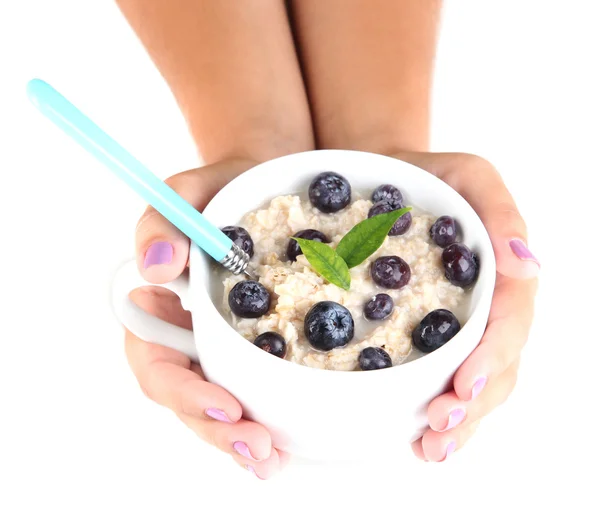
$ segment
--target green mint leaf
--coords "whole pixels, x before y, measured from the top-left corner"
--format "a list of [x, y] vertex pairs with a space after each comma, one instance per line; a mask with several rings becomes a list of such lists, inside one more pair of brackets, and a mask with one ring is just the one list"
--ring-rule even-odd
[[353, 268], [361, 263], [378, 249], [383, 243], [390, 230], [398, 219], [413, 208], [407, 207], [382, 214], [376, 215], [362, 221], [352, 228], [341, 240], [336, 249], [337, 254], [344, 260], [349, 268]]
[[321, 242], [299, 238], [292, 238], [299, 244], [302, 251], [314, 270], [329, 282], [345, 290], [349, 290], [351, 279], [348, 267], [345, 261], [329, 246]]

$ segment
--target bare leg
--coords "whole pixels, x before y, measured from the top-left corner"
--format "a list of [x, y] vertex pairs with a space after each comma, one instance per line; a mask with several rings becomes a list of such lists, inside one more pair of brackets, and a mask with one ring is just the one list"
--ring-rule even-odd
[[388, 154], [398, 150], [424, 151], [428, 148], [429, 134], [430, 93], [436, 44], [436, 36], [441, 0], [295, 0], [291, 6], [308, 87], [318, 146], [322, 148], [340, 148], [364, 150]]
[[204, 161], [208, 163], [237, 158], [261, 161], [292, 152], [308, 150], [314, 146], [309, 109], [283, 0], [255, 0], [248, 2], [233, 0], [116, 0], [120, 8], [170, 87], [184, 115]]

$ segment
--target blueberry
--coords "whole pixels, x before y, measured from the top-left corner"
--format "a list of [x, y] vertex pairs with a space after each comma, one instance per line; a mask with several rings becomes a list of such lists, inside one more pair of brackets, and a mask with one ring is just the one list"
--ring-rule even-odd
[[[330, 239], [320, 231], [312, 229], [307, 229], [297, 232], [294, 236], [293, 234], [294, 238], [298, 238], [310, 240], [315, 240], [324, 243], [330, 243]], [[297, 241], [290, 239], [287, 249], [287, 256], [290, 261], [296, 261], [298, 255], [302, 254], [302, 251]]]
[[457, 319], [453, 313], [444, 309], [437, 309], [426, 315], [416, 328], [412, 331], [412, 341], [414, 346], [419, 350], [426, 353], [432, 352], [445, 344], [458, 333], [461, 327]]
[[377, 347], [367, 347], [360, 352], [359, 359], [359, 366], [362, 371], [372, 370], [376, 370], [391, 367], [392, 365], [392, 361], [388, 353], [384, 349]]
[[375, 189], [372, 195], [372, 201], [375, 203], [383, 201], [392, 204], [397, 209], [401, 208], [403, 204], [403, 198], [402, 194], [399, 189], [394, 186], [389, 184], [385, 184], [380, 186]]
[[255, 339], [254, 344], [263, 350], [277, 357], [283, 358], [285, 354], [286, 350], [286, 343], [284, 338], [279, 334], [275, 332], [266, 332], [261, 334]]
[[304, 323], [304, 329], [305, 335], [311, 345], [318, 350], [327, 351], [344, 346], [354, 338], [354, 320], [349, 310], [343, 306], [335, 302], [329, 301], [323, 301], [317, 303], [310, 309], [305, 318]]
[[351, 186], [347, 179], [334, 172], [323, 172], [316, 176], [312, 181], [309, 187], [309, 197], [311, 204], [324, 213], [333, 213], [343, 209], [351, 202]]
[[464, 288], [474, 283], [478, 276], [479, 266], [478, 258], [468, 247], [463, 244], [458, 243], [454, 243], [445, 248], [442, 254], [442, 261], [444, 266], [446, 278], [453, 284]]
[[411, 276], [411, 271], [409, 266], [404, 260], [397, 256], [385, 256], [377, 259], [371, 264], [371, 277], [376, 284], [384, 288], [393, 289], [399, 289], [408, 284]]
[[387, 294], [382, 293], [376, 295], [365, 304], [363, 309], [365, 317], [370, 320], [381, 320], [387, 318], [392, 313], [394, 305], [393, 299]]
[[440, 247], [444, 248], [456, 241], [457, 235], [457, 228], [455, 220], [449, 216], [440, 216], [430, 228], [430, 236], [434, 242]]
[[229, 305], [233, 313], [238, 316], [244, 318], [257, 318], [263, 315], [269, 310], [270, 304], [270, 295], [266, 288], [261, 284], [255, 281], [249, 280], [238, 282], [229, 292], [228, 301]]
[[[391, 236], [398, 236], [407, 232], [412, 223], [412, 216], [410, 212], [407, 212], [398, 219], [388, 233]], [[387, 213], [401, 208], [401, 205], [397, 207], [390, 203], [384, 201], [380, 201], [371, 207], [368, 213], [368, 217], [370, 218], [376, 215]]]
[[254, 246], [253, 241], [249, 233], [244, 228], [237, 226], [228, 226], [224, 228], [223, 227], [222, 232], [251, 257], [253, 256], [254, 252]]

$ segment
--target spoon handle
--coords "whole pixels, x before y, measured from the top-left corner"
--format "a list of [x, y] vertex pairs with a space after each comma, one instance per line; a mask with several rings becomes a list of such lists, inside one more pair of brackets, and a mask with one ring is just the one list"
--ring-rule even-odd
[[34, 105], [48, 118], [125, 182], [147, 202], [214, 259], [236, 273], [246, 270], [247, 260], [228, 237], [147, 168], [49, 84], [39, 79], [32, 79], [27, 86], [28, 96]]

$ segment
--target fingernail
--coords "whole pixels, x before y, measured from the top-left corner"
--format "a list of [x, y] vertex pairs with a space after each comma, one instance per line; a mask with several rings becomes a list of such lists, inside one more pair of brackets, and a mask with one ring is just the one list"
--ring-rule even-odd
[[527, 261], [531, 261], [535, 262], [539, 266], [541, 266], [540, 263], [527, 246], [522, 240], [518, 239], [512, 239], [509, 244], [513, 252], [519, 259]]
[[460, 409], [453, 409], [449, 415], [448, 423], [446, 427], [441, 432], [449, 430], [455, 427], [463, 421], [466, 415], [466, 410], [458, 408]]
[[205, 412], [206, 415], [215, 420], [228, 423], [233, 423], [226, 414], [225, 412], [219, 409], [213, 408], [208, 408]]
[[446, 454], [444, 460], [448, 459], [449, 456], [455, 451], [456, 447], [456, 443], [454, 440], [447, 445]]
[[244, 442], [240, 441], [236, 441], [233, 445], [234, 450], [239, 454], [245, 457], [254, 461], [258, 461], [261, 459], [257, 459], [252, 456], [248, 447]]
[[250, 465], [245, 465], [245, 469], [247, 470], [259, 479], [261, 480], [265, 480], [258, 476], [254, 467]]
[[487, 377], [480, 377], [475, 383], [472, 388], [471, 401], [475, 398], [480, 394], [487, 382]]
[[146, 253], [144, 261], [144, 269], [154, 265], [167, 264], [171, 263], [173, 255], [173, 246], [168, 242], [156, 242], [149, 247]]

